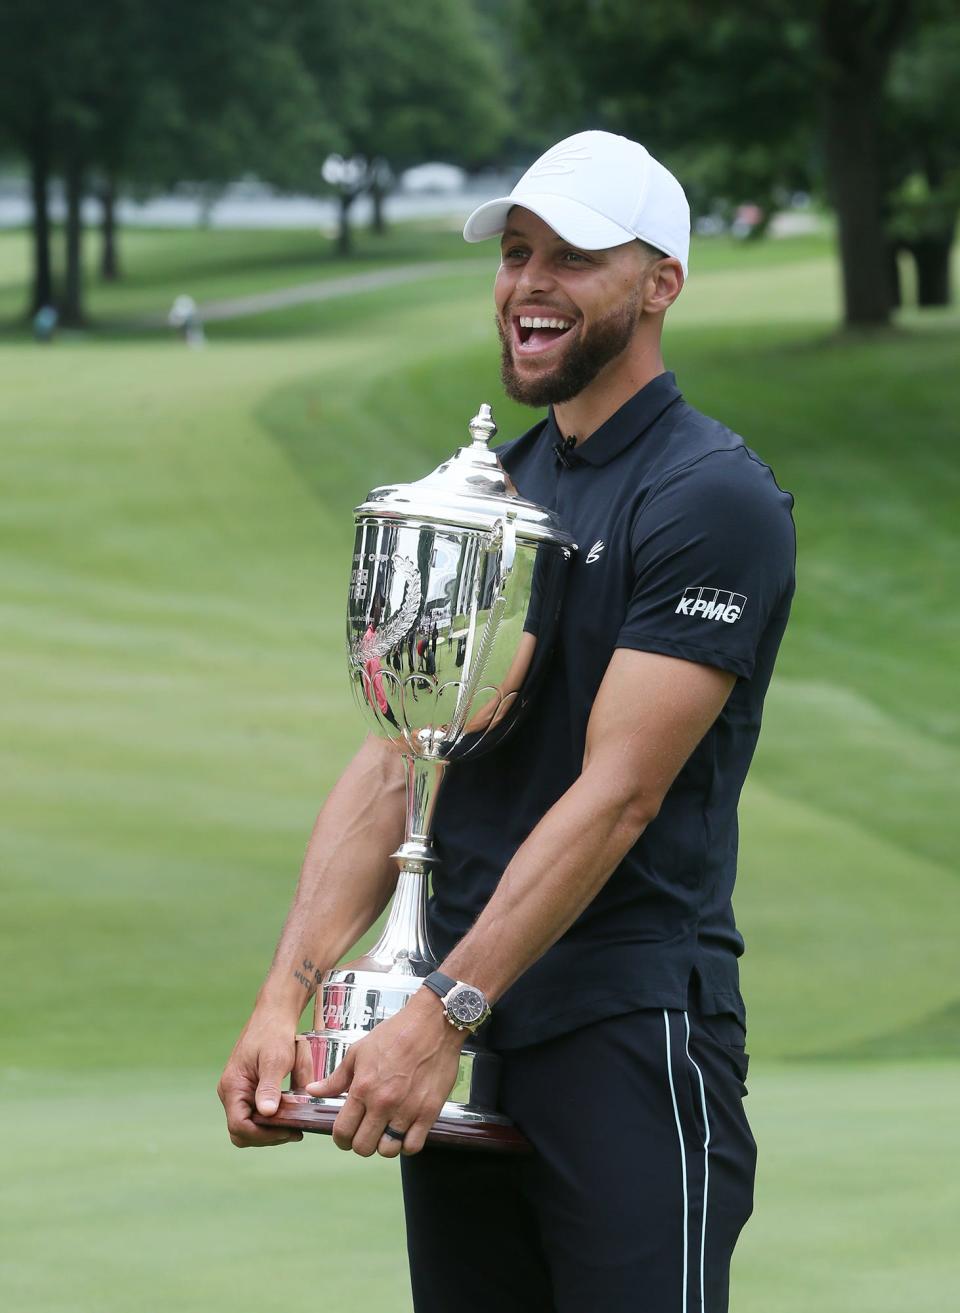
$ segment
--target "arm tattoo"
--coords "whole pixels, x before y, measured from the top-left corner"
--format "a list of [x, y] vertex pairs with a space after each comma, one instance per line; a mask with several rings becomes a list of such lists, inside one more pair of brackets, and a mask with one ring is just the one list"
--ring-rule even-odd
[[300, 968], [294, 970], [293, 977], [300, 982], [309, 994], [320, 985], [323, 973], [310, 958], [306, 956], [303, 960]]

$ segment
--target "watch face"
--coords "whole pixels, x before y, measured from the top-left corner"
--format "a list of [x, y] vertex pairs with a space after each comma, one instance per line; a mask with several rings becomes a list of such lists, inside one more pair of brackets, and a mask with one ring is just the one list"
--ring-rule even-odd
[[486, 1010], [486, 999], [480, 991], [471, 987], [466, 987], [457, 991], [455, 997], [448, 1002], [448, 1009], [451, 1015], [459, 1022], [466, 1025], [471, 1025], [477, 1022], [483, 1015]]

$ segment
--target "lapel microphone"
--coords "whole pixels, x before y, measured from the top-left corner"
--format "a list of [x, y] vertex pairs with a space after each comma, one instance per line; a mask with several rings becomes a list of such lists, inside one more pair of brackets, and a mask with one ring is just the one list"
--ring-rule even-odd
[[574, 468], [576, 461], [571, 458], [576, 445], [576, 435], [571, 435], [553, 444], [553, 449], [557, 459], [561, 465], [568, 469]]

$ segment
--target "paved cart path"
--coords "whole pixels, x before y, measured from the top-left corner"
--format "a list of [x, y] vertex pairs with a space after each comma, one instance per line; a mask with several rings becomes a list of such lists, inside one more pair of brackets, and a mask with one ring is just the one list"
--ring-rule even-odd
[[[255, 315], [270, 311], [308, 303], [324, 301], [417, 281], [489, 270], [492, 276], [494, 268], [490, 258], [464, 260], [420, 262], [345, 275], [255, 294], [204, 302], [198, 306], [199, 317], [204, 324]], [[144, 326], [154, 327], [165, 326], [169, 321], [166, 313], [148, 316], [142, 322]]]

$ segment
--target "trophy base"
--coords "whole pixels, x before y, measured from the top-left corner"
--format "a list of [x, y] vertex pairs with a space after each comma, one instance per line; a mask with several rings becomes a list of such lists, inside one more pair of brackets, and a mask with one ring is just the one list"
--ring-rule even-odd
[[[462, 1148], [505, 1153], [530, 1153], [531, 1149], [529, 1142], [508, 1119], [495, 1113], [471, 1111], [453, 1103], [447, 1103], [427, 1136], [427, 1146]], [[344, 1098], [317, 1098], [299, 1090], [282, 1092], [279, 1110], [271, 1117], [255, 1115], [253, 1120], [262, 1126], [281, 1126], [312, 1133], [331, 1134], [335, 1120], [344, 1102]]]
[[[513, 1153], [531, 1152], [529, 1142], [507, 1117], [495, 1111], [500, 1062], [497, 1055], [471, 1039], [461, 1051], [456, 1081], [438, 1119], [427, 1135], [427, 1144]], [[280, 1105], [276, 1113], [268, 1117], [255, 1116], [254, 1121], [265, 1126], [281, 1126], [312, 1132], [329, 1134], [344, 1102], [344, 1097], [323, 1098], [312, 1096], [305, 1089], [306, 1084], [330, 1074], [337, 1067], [356, 1040], [336, 1031], [324, 1030], [297, 1035], [295, 1064], [291, 1079], [291, 1089], [282, 1093]]]

